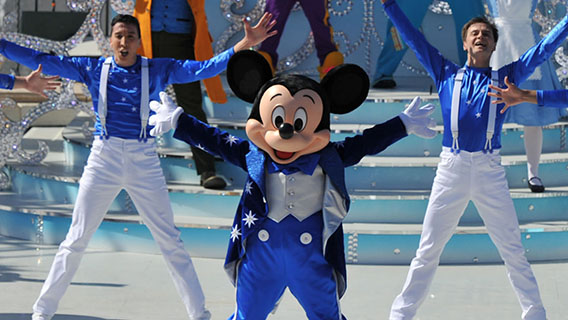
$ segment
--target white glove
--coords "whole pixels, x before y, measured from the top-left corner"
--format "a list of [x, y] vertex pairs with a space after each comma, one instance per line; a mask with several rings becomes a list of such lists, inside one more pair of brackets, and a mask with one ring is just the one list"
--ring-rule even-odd
[[436, 121], [428, 116], [433, 113], [435, 106], [429, 103], [421, 107], [419, 107], [421, 103], [421, 99], [417, 96], [399, 116], [405, 126], [407, 135], [414, 134], [420, 137], [430, 139], [436, 136], [437, 132], [431, 129], [436, 126]]
[[156, 101], [151, 101], [149, 106], [156, 114], [149, 117], [149, 124], [155, 127], [150, 130], [150, 135], [154, 136], [158, 136], [163, 134], [177, 127], [177, 122], [182, 112], [183, 114], [183, 109], [177, 106], [170, 97], [163, 90], [160, 94], [161, 103]]

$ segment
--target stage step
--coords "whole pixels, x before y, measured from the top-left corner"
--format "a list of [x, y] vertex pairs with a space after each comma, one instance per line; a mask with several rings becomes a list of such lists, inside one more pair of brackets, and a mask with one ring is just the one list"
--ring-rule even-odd
[[[402, 224], [344, 223], [344, 237], [347, 262], [353, 264], [409, 264], [418, 246], [421, 224]], [[62, 205], [58, 203], [35, 200], [25, 197], [21, 197], [15, 193], [3, 192], [0, 196], [0, 235], [34, 241], [39, 244], [58, 244], [63, 240], [71, 222], [72, 204]], [[90, 247], [105, 250], [156, 253], [157, 249], [148, 230], [138, 215], [122, 214], [108, 214], [91, 240]], [[201, 218], [176, 216], [175, 221], [187, 250], [193, 257], [224, 258], [229, 239], [232, 219], [226, 218]], [[441, 264], [471, 264], [502, 263], [500, 258], [484, 227], [459, 226], [448, 243], [441, 258]], [[522, 238], [527, 258], [532, 262], [568, 259], [568, 222], [556, 222], [521, 224]]]

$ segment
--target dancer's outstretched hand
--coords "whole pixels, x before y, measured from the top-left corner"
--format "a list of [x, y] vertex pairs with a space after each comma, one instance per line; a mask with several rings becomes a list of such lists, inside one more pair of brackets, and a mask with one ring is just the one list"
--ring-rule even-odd
[[259, 44], [267, 38], [273, 36], [278, 32], [276, 30], [270, 31], [274, 26], [276, 24], [276, 20], [272, 20], [273, 14], [266, 12], [261, 18], [257, 24], [253, 28], [245, 17], [242, 21], [244, 25], [245, 37], [237, 43], [234, 47], [235, 52], [246, 49], [248, 49]]
[[38, 94], [46, 98], [47, 96], [44, 90], [54, 90], [58, 88], [62, 83], [55, 81], [59, 78], [58, 76], [42, 77], [41, 75], [42, 69], [42, 65], [40, 64], [37, 69], [31, 72], [28, 76], [16, 78], [15, 88], [18, 87], [24, 88], [30, 91]]
[[405, 126], [408, 135], [414, 134], [420, 137], [430, 139], [436, 136], [436, 131], [432, 129], [436, 124], [435, 119], [428, 117], [433, 113], [435, 106], [429, 103], [421, 107], [420, 108], [421, 101], [420, 97], [415, 97], [405, 110], [399, 115]]
[[155, 127], [150, 130], [150, 135], [154, 136], [158, 136], [163, 134], [177, 127], [177, 122], [182, 112], [183, 114], [183, 109], [175, 104], [171, 98], [166, 94], [168, 93], [162, 91], [159, 95], [160, 95], [161, 103], [157, 101], [150, 101], [150, 109], [157, 113], [149, 117], [149, 124]]
[[530, 90], [524, 90], [519, 88], [513, 83], [509, 81], [508, 76], [505, 76], [505, 82], [506, 88], [500, 88], [489, 84], [490, 91], [487, 93], [488, 95], [497, 98], [492, 101], [493, 104], [499, 104], [504, 103], [505, 105], [503, 109], [499, 112], [504, 113], [509, 107], [514, 106], [523, 102], [527, 102], [536, 104], [537, 100], [536, 91]]

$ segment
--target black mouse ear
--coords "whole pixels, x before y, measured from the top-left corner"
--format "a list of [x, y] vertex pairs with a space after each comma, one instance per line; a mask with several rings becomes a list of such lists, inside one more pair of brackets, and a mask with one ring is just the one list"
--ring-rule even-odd
[[370, 86], [368, 75], [361, 67], [353, 64], [344, 64], [331, 69], [322, 80], [321, 84], [330, 99], [330, 113], [343, 114], [353, 111], [363, 103], [367, 97]]
[[252, 50], [244, 50], [236, 53], [229, 60], [226, 74], [228, 83], [235, 95], [244, 101], [252, 103], [263, 84], [272, 78], [272, 72], [269, 64], [260, 54]]

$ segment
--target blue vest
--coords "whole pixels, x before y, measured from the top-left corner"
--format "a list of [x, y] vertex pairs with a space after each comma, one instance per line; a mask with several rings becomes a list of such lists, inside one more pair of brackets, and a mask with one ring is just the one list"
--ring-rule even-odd
[[177, 0], [173, 1], [163, 0], [153, 0], [151, 8], [151, 27], [152, 31], [164, 31], [169, 33], [186, 34], [191, 34], [194, 24], [194, 18], [191, 9], [187, 0]]

